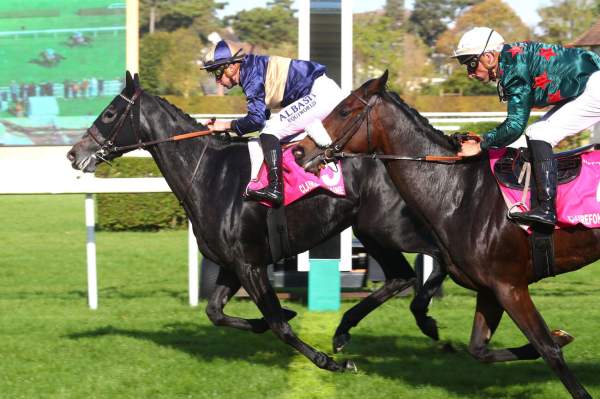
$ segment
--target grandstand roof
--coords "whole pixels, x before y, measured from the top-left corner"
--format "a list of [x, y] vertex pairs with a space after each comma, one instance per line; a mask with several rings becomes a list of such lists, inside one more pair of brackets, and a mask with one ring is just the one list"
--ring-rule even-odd
[[600, 18], [590, 29], [585, 32], [577, 39], [571, 44], [576, 47], [591, 46], [600, 46]]

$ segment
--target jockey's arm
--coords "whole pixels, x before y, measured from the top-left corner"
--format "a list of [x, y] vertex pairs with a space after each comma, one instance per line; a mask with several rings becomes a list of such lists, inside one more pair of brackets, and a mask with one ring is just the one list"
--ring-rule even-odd
[[500, 125], [484, 134], [481, 144], [481, 149], [486, 149], [490, 147], [503, 147], [508, 145], [517, 140], [525, 130], [530, 114], [533, 101], [533, 94], [531, 90], [531, 85], [524, 79], [518, 79], [510, 82], [505, 89], [508, 96], [507, 118]]

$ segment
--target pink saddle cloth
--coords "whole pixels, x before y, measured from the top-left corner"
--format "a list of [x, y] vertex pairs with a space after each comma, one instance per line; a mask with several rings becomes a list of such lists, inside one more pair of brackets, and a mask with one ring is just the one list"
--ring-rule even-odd
[[[579, 224], [588, 228], [600, 228], [600, 151], [590, 151], [581, 154], [582, 165], [579, 176], [571, 182], [559, 185], [557, 190], [556, 207], [558, 223], [557, 228], [571, 227]], [[501, 191], [509, 207], [522, 200], [522, 191], [509, 188], [498, 182]], [[491, 167], [493, 173], [495, 163], [500, 159], [506, 150], [502, 149], [490, 149], [489, 154]], [[529, 210], [530, 203], [529, 192], [526, 202]]]
[[[307, 172], [295, 162], [291, 147], [283, 151], [282, 165], [284, 185], [284, 205], [290, 204], [318, 188], [323, 188], [339, 196], [346, 196], [344, 181], [341, 168], [341, 164], [339, 161], [334, 164], [330, 164], [326, 167], [321, 169], [319, 177], [311, 173]], [[258, 179], [250, 181], [247, 188], [255, 190], [262, 188], [268, 185], [268, 180], [267, 169], [264, 161], [258, 175]], [[261, 200], [261, 204], [271, 207], [270, 203]]]

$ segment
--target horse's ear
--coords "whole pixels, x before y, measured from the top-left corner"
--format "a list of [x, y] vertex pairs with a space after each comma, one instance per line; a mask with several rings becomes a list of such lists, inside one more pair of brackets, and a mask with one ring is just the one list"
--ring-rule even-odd
[[389, 74], [387, 68], [384, 73], [382, 75], [378, 80], [379, 86], [379, 90], [380, 92], [384, 90], [387, 83], [388, 78]]
[[134, 82], [134, 81], [131, 74], [127, 69], [126, 74], [125, 96], [126, 94], [128, 96], [132, 96], [135, 91]]
[[140, 84], [139, 75], [138, 73], [135, 73], [133, 78], [134, 86], [136, 89], [140, 88]]

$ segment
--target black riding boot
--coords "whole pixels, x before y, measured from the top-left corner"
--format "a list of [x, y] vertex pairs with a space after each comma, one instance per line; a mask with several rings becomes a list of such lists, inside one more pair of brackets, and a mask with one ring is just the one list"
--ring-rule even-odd
[[531, 225], [539, 224], [547, 226], [554, 226], [556, 222], [555, 200], [557, 187], [557, 161], [554, 159], [551, 145], [546, 142], [538, 140], [530, 140], [529, 145], [531, 152], [531, 157], [534, 179], [536, 186], [538, 198], [538, 206], [527, 212], [519, 212], [511, 213], [511, 218], [520, 224]]
[[282, 152], [279, 139], [270, 134], [262, 134], [260, 137], [261, 144], [268, 170], [268, 178], [269, 182], [268, 186], [258, 190], [248, 190], [244, 198], [259, 201], [263, 200], [268, 201], [275, 207], [279, 207], [283, 202], [284, 195], [283, 190], [282, 159]]

